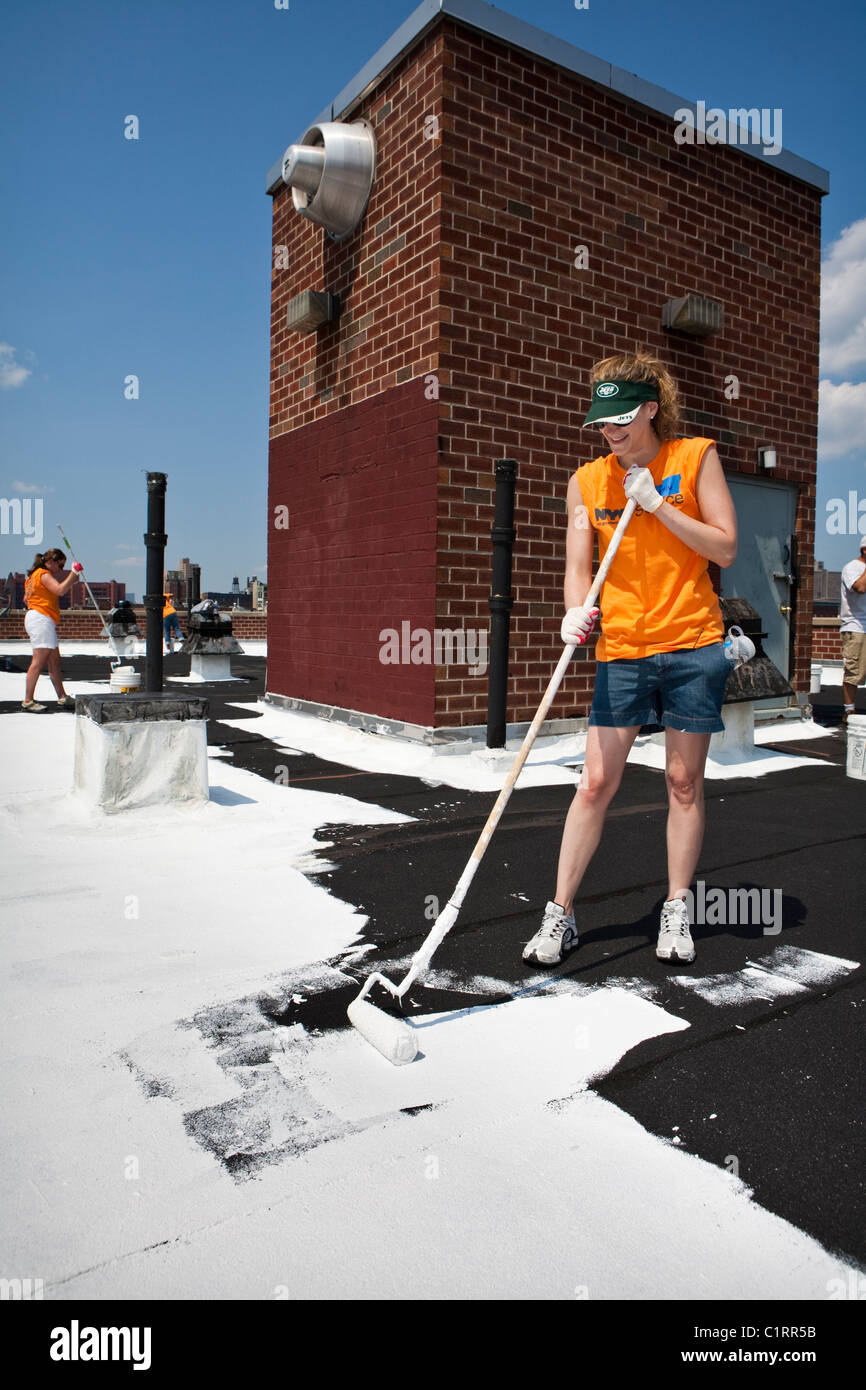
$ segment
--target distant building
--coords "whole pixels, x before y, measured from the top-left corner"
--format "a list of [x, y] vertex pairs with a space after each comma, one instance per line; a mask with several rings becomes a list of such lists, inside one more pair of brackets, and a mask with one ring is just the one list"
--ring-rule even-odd
[[170, 596], [176, 608], [186, 607], [186, 596], [185, 592], [186, 586], [180, 571], [166, 571], [164, 577], [164, 592]]
[[207, 591], [201, 595], [202, 600], [207, 599], [216, 600], [221, 610], [233, 610], [252, 611], [252, 594], [242, 593], [238, 591]]
[[821, 561], [816, 561], [814, 573], [814, 587], [813, 610], [816, 616], [835, 616], [839, 615], [841, 596], [841, 571], [827, 571]]
[[[94, 598], [101, 609], [110, 610], [121, 600], [126, 597], [126, 584], [115, 580], [104, 581], [90, 580], [88, 577], [88, 583]], [[69, 593], [59, 599], [61, 609], [93, 608], [84, 582], [78, 581], [72, 585]]]
[[[101, 609], [111, 609], [122, 599], [127, 597], [125, 583], [112, 580], [102, 581], [87, 579], [95, 598]], [[85, 584], [78, 580], [66, 595], [60, 596], [59, 603], [61, 610], [84, 608], [93, 608]], [[10, 573], [6, 581], [6, 589], [12, 608], [24, 609], [24, 591], [26, 580], [26, 573]]]
[[255, 575], [247, 579], [245, 592], [251, 596], [252, 604], [252, 610], [256, 612], [265, 612], [267, 607], [267, 583], [260, 581]]
[[176, 608], [188, 608], [198, 602], [200, 597], [201, 569], [200, 565], [192, 563], [187, 556], [180, 560], [178, 569], [165, 572], [164, 583], [164, 592], [170, 595]]
[[9, 572], [5, 585], [6, 601], [15, 609], [23, 608], [24, 587], [26, 576], [21, 573], [15, 573]]

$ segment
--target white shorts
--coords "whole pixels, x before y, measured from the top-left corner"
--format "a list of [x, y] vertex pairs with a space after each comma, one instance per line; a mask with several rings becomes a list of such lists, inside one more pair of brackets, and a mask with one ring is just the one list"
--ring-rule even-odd
[[25, 629], [33, 648], [58, 648], [58, 639], [56, 626], [54, 620], [45, 614], [35, 610], [28, 610], [25, 616], [24, 623]]

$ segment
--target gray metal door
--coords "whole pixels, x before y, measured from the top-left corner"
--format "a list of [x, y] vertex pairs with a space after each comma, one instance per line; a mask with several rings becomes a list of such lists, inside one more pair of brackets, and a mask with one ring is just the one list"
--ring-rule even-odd
[[[761, 630], [768, 634], [763, 643], [766, 654], [787, 679], [792, 672], [791, 609], [793, 603], [796, 490], [793, 486], [764, 480], [729, 476], [728, 481], [737, 514], [739, 543], [737, 557], [732, 566], [721, 571], [721, 596], [746, 598], [761, 616]], [[786, 696], [757, 702], [759, 708], [786, 705]]]

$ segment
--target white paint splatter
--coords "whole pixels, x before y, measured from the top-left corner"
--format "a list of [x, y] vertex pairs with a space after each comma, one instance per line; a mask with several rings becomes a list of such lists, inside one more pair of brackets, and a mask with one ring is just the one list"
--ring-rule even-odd
[[800, 995], [817, 986], [833, 983], [859, 967], [858, 962], [826, 955], [788, 945], [779, 945], [763, 960], [749, 963], [738, 971], [700, 977], [677, 975], [672, 977], [673, 983], [696, 994], [708, 1002], [718, 1006], [736, 1005], [759, 999], [772, 1002], [781, 997]]

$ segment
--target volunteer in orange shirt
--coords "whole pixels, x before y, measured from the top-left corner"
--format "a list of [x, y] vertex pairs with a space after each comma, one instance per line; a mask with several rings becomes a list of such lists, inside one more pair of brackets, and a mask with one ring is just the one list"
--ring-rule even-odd
[[173, 652], [172, 639], [174, 634], [182, 645], [184, 639], [175, 608], [170, 595], [164, 593], [163, 623], [164, 627], [164, 639], [166, 647], [169, 653]]
[[67, 593], [84, 567], [76, 562], [65, 579], [61, 577], [65, 568], [66, 556], [58, 547], [35, 556], [25, 584], [25, 604], [27, 608], [24, 625], [33, 648], [33, 657], [27, 672], [25, 699], [22, 703], [22, 710], [35, 713], [44, 712], [47, 707], [36, 702], [34, 697], [38, 677], [46, 667], [58, 698], [58, 708], [74, 708], [75, 700], [65, 692], [61, 675], [57, 628], [60, 618], [59, 597]]
[[597, 534], [601, 560], [629, 497], [639, 503], [612, 563], [601, 597], [601, 632], [596, 651], [598, 664], [582, 776], [566, 820], [561, 846], [555, 899], [548, 903], [542, 926], [523, 951], [525, 961], [554, 966], [579, 942], [572, 901], [600, 839], [607, 808], [620, 783], [628, 754], [642, 724], [661, 723], [665, 729], [666, 752], [668, 889], [662, 911], [656, 953], [659, 959], [684, 963], [696, 958], [685, 904], [704, 834], [703, 775], [711, 734], [723, 730], [720, 712], [730, 664], [724, 652], [722, 614], [708, 574], [708, 561], [727, 568], [736, 557], [736, 514], [713, 439], [680, 437], [677, 385], [665, 367], [647, 352], [606, 358], [592, 369], [593, 401], [584, 423], [598, 425], [610, 452], [579, 468], [568, 483], [564, 643], [585, 643], [600, 614], [582, 605], [591, 585], [593, 542]]

